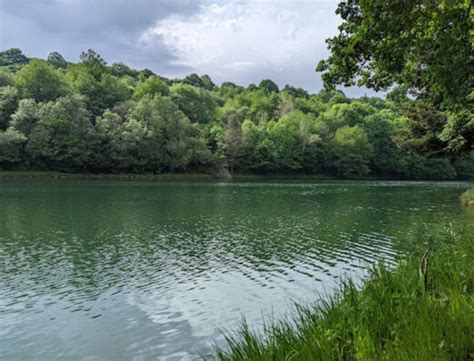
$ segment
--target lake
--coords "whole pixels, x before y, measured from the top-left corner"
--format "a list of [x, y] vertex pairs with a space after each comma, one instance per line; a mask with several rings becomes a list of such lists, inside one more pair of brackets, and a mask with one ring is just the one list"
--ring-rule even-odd
[[459, 195], [472, 184], [460, 182], [310, 181], [162, 182], [51, 180], [0, 180], [0, 360], [193, 360], [209, 352], [216, 342], [222, 342], [222, 331], [236, 329], [244, 316], [252, 328], [260, 328], [264, 319], [277, 319], [292, 309], [294, 302], [307, 303], [331, 292], [343, 276], [361, 279], [371, 265], [381, 260], [393, 263], [417, 241], [421, 242], [419, 235], [441, 224], [455, 223], [471, 216], [462, 210], [459, 204]]

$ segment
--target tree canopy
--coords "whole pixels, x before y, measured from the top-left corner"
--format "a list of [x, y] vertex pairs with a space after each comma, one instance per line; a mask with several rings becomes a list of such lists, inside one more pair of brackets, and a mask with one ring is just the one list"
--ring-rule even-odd
[[[339, 28], [339, 34], [326, 41], [331, 52], [329, 58], [320, 62], [316, 69], [322, 73], [326, 88], [332, 88], [339, 83], [348, 86], [356, 84], [377, 90], [388, 90], [394, 86], [398, 86], [396, 98], [404, 101], [406, 93], [418, 100], [415, 104], [409, 103], [406, 111], [417, 124], [423, 118], [422, 124], [413, 127], [409, 138], [417, 138], [417, 149], [422, 148], [426, 151], [464, 152], [472, 150], [474, 135], [473, 106], [473, 94], [472, 89], [474, 69], [472, 43], [472, 10], [470, 0], [396, 0], [392, 1], [374, 0], [348, 0], [339, 2], [336, 12], [343, 20]], [[430, 115], [425, 112], [427, 108], [433, 109]]]
[[[315, 93], [287, 85], [282, 88], [269, 79], [246, 86], [225, 82], [217, 86], [208, 75], [191, 74], [183, 79], [167, 79], [148, 70], [133, 69], [122, 63], [108, 64], [97, 52], [90, 50], [82, 54], [78, 63], [68, 63], [57, 53], [51, 53], [47, 61], [35, 59], [0, 70], [0, 169], [37, 169], [79, 172], [125, 172], [146, 173], [197, 171], [213, 172], [227, 168], [229, 172], [250, 173], [321, 174], [353, 178], [369, 176], [416, 179], [469, 179], [474, 173], [473, 152], [446, 155], [443, 151], [433, 152], [446, 144], [439, 136], [448, 129], [446, 124], [460, 125], [458, 117], [466, 116], [460, 111], [441, 111], [423, 102], [408, 97], [400, 90], [383, 99], [374, 97], [348, 98], [342, 91], [328, 89]], [[20, 51], [5, 52], [21, 60]]]

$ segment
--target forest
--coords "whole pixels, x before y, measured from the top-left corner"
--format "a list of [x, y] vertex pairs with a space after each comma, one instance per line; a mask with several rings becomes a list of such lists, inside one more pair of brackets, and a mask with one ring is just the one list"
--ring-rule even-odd
[[257, 85], [242, 86], [229, 82], [216, 85], [208, 75], [191, 74], [183, 79], [169, 79], [158, 75], [149, 69], [135, 70], [122, 63], [109, 64], [94, 50], [82, 52], [79, 63], [69, 63], [60, 53], [52, 52], [45, 60], [26, 57], [19, 48], [0, 52], [0, 170], [45, 170], [87, 173], [115, 173], [220, 172], [246, 174], [311, 174], [347, 178], [376, 177], [402, 179], [470, 179], [474, 178], [474, 153], [470, 139], [462, 140], [455, 149], [438, 134], [447, 116], [418, 101], [398, 86], [387, 92], [385, 98], [371, 97], [349, 98], [340, 90], [324, 89], [314, 94], [287, 84], [281, 88], [271, 80], [265, 78]]

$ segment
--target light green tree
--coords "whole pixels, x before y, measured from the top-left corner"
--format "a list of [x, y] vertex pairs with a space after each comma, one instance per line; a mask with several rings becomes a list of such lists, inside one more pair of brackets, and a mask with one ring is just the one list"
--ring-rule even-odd
[[138, 100], [148, 95], [152, 97], [156, 95], [161, 95], [165, 96], [169, 95], [169, 88], [167, 84], [163, 80], [156, 76], [151, 76], [143, 82], [137, 85], [136, 90], [135, 88], [134, 98]]
[[61, 75], [52, 65], [45, 61], [34, 59], [24, 66], [15, 74], [15, 83], [18, 89], [21, 98], [32, 98], [39, 102], [55, 100], [57, 98], [66, 94], [66, 85]]

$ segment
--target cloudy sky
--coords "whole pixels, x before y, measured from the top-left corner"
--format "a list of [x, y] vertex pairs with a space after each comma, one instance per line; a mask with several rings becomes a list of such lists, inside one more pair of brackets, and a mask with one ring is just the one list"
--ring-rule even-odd
[[[324, 40], [337, 32], [338, 19], [334, 13], [338, 0], [247, 0], [229, 1], [195, 0], [0, 0], [0, 48], [20, 47], [27, 56], [46, 57], [52, 51], [59, 51], [68, 61], [77, 61], [81, 51], [91, 48], [100, 53], [109, 63], [122, 62], [139, 69], [147, 67], [159, 74], [171, 77], [181, 77], [190, 73], [209, 74], [215, 82], [231, 81], [241, 84], [257, 83], [264, 78], [271, 78], [282, 86], [287, 83], [314, 91], [322, 87], [321, 76], [314, 71], [317, 61], [328, 54]], [[363, 89], [345, 89], [348, 95], [362, 95], [369, 92]]]

